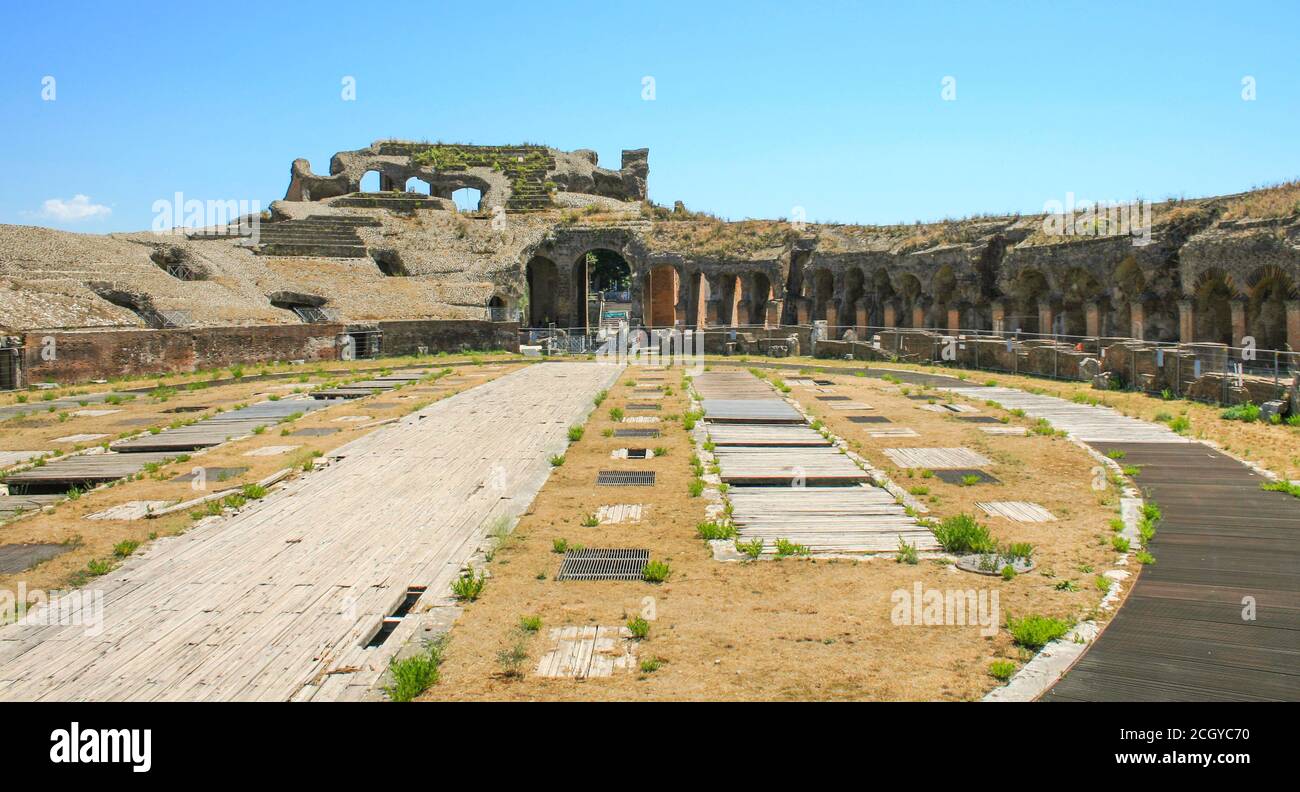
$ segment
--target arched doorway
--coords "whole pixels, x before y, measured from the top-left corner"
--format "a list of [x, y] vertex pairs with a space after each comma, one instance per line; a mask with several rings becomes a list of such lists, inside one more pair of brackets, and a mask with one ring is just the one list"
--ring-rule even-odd
[[1100, 304], [1104, 297], [1105, 290], [1101, 283], [1087, 270], [1082, 268], [1072, 268], [1063, 279], [1061, 317], [1061, 331], [1064, 336], [1079, 337], [1088, 335], [1087, 318], [1089, 304], [1098, 303], [1098, 317], [1099, 323], [1101, 316]]
[[404, 186], [405, 192], [426, 195], [431, 195], [431, 187], [429, 183], [417, 177], [409, 177]]
[[648, 325], [653, 328], [670, 328], [675, 326], [678, 320], [676, 311], [680, 286], [680, 277], [676, 268], [668, 265], [651, 268], [649, 275], [649, 282], [647, 290], [649, 295]]
[[1214, 342], [1232, 345], [1231, 301], [1235, 292], [1226, 275], [1218, 270], [1208, 270], [1197, 279], [1193, 301], [1194, 311], [1194, 337], [1196, 341]]
[[557, 320], [557, 293], [559, 278], [557, 265], [552, 261], [542, 256], [535, 256], [526, 264], [527, 298], [527, 321], [530, 327], [544, 327]]
[[[1251, 288], [1246, 306], [1246, 332], [1255, 339], [1256, 348], [1263, 350], [1283, 350], [1287, 341], [1286, 312], [1286, 301], [1296, 299], [1297, 293], [1288, 274], [1276, 267], [1267, 267], [1252, 274], [1250, 281]], [[1234, 344], [1241, 345], [1241, 339], [1234, 339]]]
[[750, 303], [750, 319], [749, 324], [757, 326], [765, 326], [767, 318], [767, 307], [772, 298], [772, 288], [770, 279], [764, 272], [754, 272], [751, 277], [751, 287], [749, 295]]
[[[882, 268], [874, 271], [871, 280], [871, 295], [868, 322], [870, 326], [881, 327], [885, 326], [884, 306], [889, 302], [894, 299], [896, 295], [887, 271]], [[894, 320], [897, 325], [898, 318], [896, 315]]]
[[855, 266], [846, 273], [845, 282], [845, 295], [839, 321], [840, 325], [858, 327], [858, 304], [864, 295], [864, 274]]
[[499, 295], [495, 294], [488, 300], [487, 309], [489, 321], [498, 322], [509, 321], [509, 316], [508, 305], [505, 299]]
[[359, 183], [359, 192], [381, 192], [381, 179], [379, 171], [375, 170], [371, 170], [364, 173]]
[[575, 298], [575, 314], [573, 327], [613, 326], [622, 321], [632, 324], [631, 267], [622, 255], [612, 249], [598, 248], [586, 252], [577, 258], [573, 267], [573, 291]]
[[833, 294], [834, 286], [834, 278], [830, 270], [822, 268], [815, 271], [813, 280], [814, 296], [812, 320], [827, 320], [827, 309]]
[[914, 320], [914, 307], [920, 304], [920, 300], [923, 290], [921, 282], [915, 275], [905, 274], [899, 277], [899, 295], [902, 299], [903, 309], [898, 319], [898, 327], [910, 328], [914, 326], [921, 327], [924, 323], [917, 324]]
[[1050, 287], [1043, 273], [1033, 269], [1027, 269], [1020, 272], [1010, 286], [1011, 306], [1004, 320], [1007, 330], [1018, 330], [1029, 333], [1051, 333], [1053, 328], [1039, 328], [1039, 301], [1050, 294]]

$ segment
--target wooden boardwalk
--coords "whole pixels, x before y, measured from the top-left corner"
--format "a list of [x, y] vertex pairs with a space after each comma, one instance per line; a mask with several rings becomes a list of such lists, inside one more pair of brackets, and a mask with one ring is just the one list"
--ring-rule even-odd
[[579, 363], [552, 363], [527, 367], [434, 404], [336, 450], [331, 466], [294, 481], [233, 517], [158, 542], [94, 584], [105, 596], [102, 633], [90, 635], [80, 626], [45, 626], [42, 611], [0, 631], [0, 700], [237, 700], [352, 699], [366, 696], [401, 643], [413, 634], [419, 618], [407, 617], [384, 644], [366, 647], [384, 620], [415, 586], [428, 586], [410, 613], [446, 601], [451, 583], [493, 522], [524, 511], [550, 472], [548, 457], [566, 447], [566, 431], [590, 412], [594, 393], [615, 383], [620, 367]]
[[[1125, 451], [1125, 463], [1143, 467], [1137, 483], [1164, 514], [1150, 549], [1158, 563], [1146, 567], [1116, 616], [1071, 671], [1043, 696], [1044, 701], [1234, 701], [1300, 700], [1300, 501], [1286, 494], [1259, 490], [1264, 478], [1241, 463], [1203, 444], [1109, 443], [1105, 446]], [[1249, 600], [1254, 602], [1253, 618], [1245, 618]]]
[[1203, 443], [1181, 437], [1164, 426], [1129, 418], [1115, 411], [1005, 388], [971, 387], [955, 378], [873, 369], [873, 374], [891, 373], [908, 382], [924, 381], [978, 399], [993, 399], [1009, 409], [1019, 407], [1032, 417], [1042, 417], [1102, 453], [1113, 449], [1125, 452], [1124, 462], [1142, 468], [1136, 483], [1164, 514], [1150, 548], [1157, 564], [1144, 568], [1131, 592], [1106, 628], [1069, 672], [1040, 698], [1044, 701], [1292, 701], [1300, 699], [1300, 505], [1290, 495], [1258, 489], [1266, 479], [1245, 465]]
[[1079, 404], [1055, 397], [1031, 394], [1016, 389], [1001, 387], [963, 386], [946, 389], [971, 398], [996, 401], [1008, 410], [1023, 409], [1028, 417], [1047, 419], [1054, 428], [1067, 431], [1070, 435], [1086, 443], [1145, 442], [1170, 443], [1188, 443], [1192, 441], [1177, 434], [1165, 426], [1125, 416], [1112, 408]]
[[[902, 540], [925, 552], [939, 548], [930, 530], [919, 524], [889, 492], [871, 485], [872, 471], [864, 469], [810, 427], [800, 412], [775, 394], [770, 384], [744, 372], [710, 372], [695, 378], [693, 385], [699, 393], [726, 397], [729, 403], [751, 408], [727, 413], [728, 422], [718, 423], [718, 412], [706, 411], [704, 428], [713, 443], [722, 481], [730, 485], [726, 496], [733, 506], [732, 518], [740, 541], [762, 539], [765, 553], [773, 555], [777, 538], [807, 546], [815, 554], [896, 552]], [[797, 425], [769, 424], [764, 419], [775, 413], [777, 405], [797, 415]]]

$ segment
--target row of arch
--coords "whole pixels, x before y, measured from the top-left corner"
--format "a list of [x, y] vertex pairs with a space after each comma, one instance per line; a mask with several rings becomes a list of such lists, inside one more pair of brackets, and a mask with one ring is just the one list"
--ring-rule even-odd
[[[449, 197], [455, 204], [458, 210], [465, 212], [478, 211], [482, 209], [483, 191], [473, 187], [462, 187], [451, 192]], [[391, 182], [377, 170], [370, 170], [365, 173], [360, 181], [360, 191], [370, 193], [398, 190], [399, 186]], [[431, 196], [435, 195], [431, 183], [418, 177], [412, 176], [407, 179], [400, 189], [405, 192]]]
[[1135, 260], [1129, 259], [1117, 267], [1108, 286], [1084, 267], [1071, 268], [1050, 278], [1034, 268], [1024, 268], [998, 283], [977, 273], [962, 280], [949, 265], [940, 266], [933, 276], [928, 290], [914, 273], [889, 274], [883, 267], [868, 275], [856, 267], [837, 274], [828, 267], [812, 267], [802, 294], [806, 317], [793, 310], [786, 321], [827, 321], [836, 326], [958, 328], [1066, 335], [1133, 336], [1155, 341], [1213, 342], [1240, 345], [1244, 336], [1252, 337], [1260, 349], [1283, 349], [1288, 341], [1287, 304], [1300, 298], [1293, 278], [1279, 266], [1259, 267], [1240, 284], [1220, 268], [1203, 271], [1186, 294], [1158, 295]]

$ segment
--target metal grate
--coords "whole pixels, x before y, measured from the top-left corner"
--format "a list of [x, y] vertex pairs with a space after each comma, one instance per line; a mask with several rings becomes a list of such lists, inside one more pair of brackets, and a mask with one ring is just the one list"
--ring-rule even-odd
[[614, 433], [615, 437], [654, 438], [659, 436], [659, 430], [645, 429], [616, 429]]
[[817, 396], [816, 399], [820, 401], [849, 401], [851, 397], [836, 395], [830, 396]]
[[848, 416], [849, 422], [865, 424], [872, 423], [891, 423], [890, 419], [884, 416], [874, 415], [867, 416]]
[[641, 580], [642, 572], [649, 560], [649, 551], [644, 549], [583, 549], [566, 552], [556, 580]]
[[813, 381], [816, 385], [823, 386], [833, 385], [836, 383], [834, 381], [825, 379], [814, 379]]
[[632, 410], [660, 410], [661, 406], [657, 404], [649, 403], [627, 403], [627, 409]]
[[602, 486], [654, 486], [656, 473], [651, 471], [599, 471], [596, 484]]

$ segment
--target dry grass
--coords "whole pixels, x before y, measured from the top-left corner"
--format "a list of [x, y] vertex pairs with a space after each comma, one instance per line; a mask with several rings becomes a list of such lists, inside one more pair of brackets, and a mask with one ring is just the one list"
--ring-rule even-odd
[[1284, 217], [1300, 213], [1300, 180], [1293, 180], [1247, 193], [1241, 196], [1227, 200], [1221, 218], [1227, 220], [1254, 218]]
[[[714, 561], [707, 544], [695, 537], [695, 525], [703, 520], [706, 500], [688, 496], [690, 443], [680, 425], [666, 424], [662, 437], [643, 444], [667, 446], [670, 456], [647, 461], [612, 460], [609, 452], [636, 441], [602, 436], [602, 430], [614, 428], [607, 411], [628, 401], [627, 374], [591, 420], [582, 440], [573, 445], [509, 540], [492, 558], [485, 595], [466, 609], [453, 630], [440, 684], [426, 693], [425, 700], [830, 699], [978, 699], [996, 684], [986, 671], [989, 661], [1000, 656], [1023, 660], [1004, 629], [986, 639], [975, 626], [902, 626], [891, 623], [891, 594], [919, 582], [926, 588], [996, 589], [1002, 614], [1080, 617], [1100, 598], [1091, 581], [1115, 556], [1103, 542], [1114, 510], [1089, 488], [1092, 461], [1082, 450], [1061, 438], [986, 438], [973, 429], [921, 410], [903, 397], [874, 390], [871, 382], [854, 380], [841, 389], [922, 433], [914, 444], [969, 445], [989, 453], [1003, 485], [964, 488], [928, 479], [936, 515], [971, 509], [974, 499], [1035, 500], [1057, 511], [1063, 520], [1039, 526], [986, 520], [998, 539], [1034, 542], [1042, 555], [1039, 570], [1010, 580], [959, 573], [927, 559], [912, 567], [887, 557], [864, 560], [815, 558], [736, 563]], [[547, 629], [569, 625], [621, 625], [650, 604], [656, 616], [637, 654], [664, 660], [658, 671], [582, 681], [539, 679], [530, 674], [547, 647]], [[673, 574], [665, 584], [618, 582], [556, 582], [560, 557], [551, 550], [556, 539], [589, 547], [641, 547], [672, 564]], [[640, 524], [582, 527], [582, 519], [602, 504], [646, 503], [650, 511]], [[528, 656], [523, 679], [504, 674], [495, 658], [521, 639], [516, 626], [524, 615], [541, 617], [541, 630], [523, 637]], [[596, 470], [656, 469], [660, 483], [654, 488], [594, 488]], [[882, 441], [868, 441], [862, 427], [835, 416], [827, 419], [877, 462]], [[677, 394], [664, 400], [663, 413], [681, 412], [685, 405], [678, 384], [669, 379]], [[1056, 590], [1056, 583], [1075, 578], [1079, 591]], [[904, 486], [923, 482], [899, 475]]]
[[[1246, 423], [1221, 419], [1223, 407], [1179, 399], [1167, 401], [1156, 395], [1125, 391], [1100, 391], [1093, 389], [1089, 383], [1060, 381], [984, 371], [900, 363], [871, 364], [875, 370], [888, 369], [909, 370], [966, 377], [973, 385], [993, 380], [1000, 385], [1070, 400], [1076, 397], [1098, 399], [1101, 405], [1111, 407], [1129, 416], [1157, 423], [1168, 421], [1166, 417], [1186, 416], [1191, 425], [1185, 436], [1210, 442], [1230, 454], [1258, 465], [1285, 479], [1300, 479], [1300, 427], [1270, 425], [1260, 422]], [[841, 361], [805, 359], [809, 366], [862, 368], [865, 364]]]

